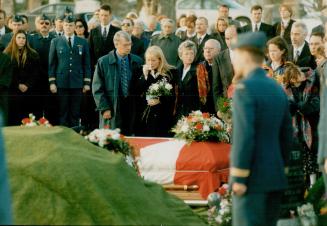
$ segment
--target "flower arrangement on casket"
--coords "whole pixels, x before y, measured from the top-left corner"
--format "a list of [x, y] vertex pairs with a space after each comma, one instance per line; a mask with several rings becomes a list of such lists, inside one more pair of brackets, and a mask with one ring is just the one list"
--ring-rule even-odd
[[208, 221], [214, 224], [218, 224], [220, 226], [231, 226], [232, 224], [232, 196], [230, 191], [229, 190], [228, 184], [224, 184], [219, 188], [218, 192], [214, 192], [210, 194], [209, 195], [207, 200], [208, 202], [209, 207], [208, 214]]
[[120, 134], [120, 129], [119, 129], [112, 130], [107, 128], [105, 129], [96, 129], [84, 138], [92, 143], [97, 145], [110, 151], [123, 154], [127, 163], [131, 166], [135, 168], [135, 164], [132, 155], [133, 148], [132, 147], [124, 138], [124, 136]]
[[209, 141], [229, 143], [230, 139], [228, 133], [226, 132], [227, 124], [221, 120], [214, 116], [207, 113], [203, 113], [200, 111], [194, 111], [186, 117], [184, 116], [178, 121], [176, 126], [172, 130], [173, 133], [175, 133], [175, 138], [185, 140], [190, 143], [194, 141], [199, 142]]
[[217, 112], [217, 116], [227, 124], [227, 128], [226, 129], [230, 137], [232, 133], [232, 99], [223, 97], [221, 97], [218, 99], [218, 103], [217, 103], [219, 111]]
[[21, 126], [28, 127], [42, 126], [47, 127], [52, 127], [52, 126], [49, 122], [45, 117], [43, 117], [38, 120], [36, 120], [36, 117], [31, 113], [30, 113], [28, 118], [26, 118], [22, 119], [21, 124], [22, 122]]

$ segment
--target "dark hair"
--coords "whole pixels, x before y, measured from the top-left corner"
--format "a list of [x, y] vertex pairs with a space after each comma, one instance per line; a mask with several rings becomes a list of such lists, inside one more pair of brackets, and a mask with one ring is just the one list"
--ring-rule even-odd
[[[26, 23], [30, 22], [29, 21], [28, 17], [25, 15], [20, 15], [21, 17], [26, 19]], [[24, 23], [25, 23], [24, 19], [23, 22]]]
[[4, 19], [6, 19], [6, 11], [2, 9], [0, 9], [0, 14], [1, 12], [4, 16]]
[[111, 14], [111, 9], [110, 5], [104, 4], [106, 5], [102, 5], [100, 8], [100, 10], [109, 11]]
[[288, 53], [289, 51], [287, 42], [281, 37], [279, 36], [277, 36], [271, 39], [267, 42], [267, 46], [268, 48], [270, 44], [276, 45], [278, 48], [279, 49], [282, 51], [284, 50], [284, 52], [282, 56], [282, 61], [285, 62], [288, 58]]
[[264, 50], [262, 50], [258, 48], [250, 46], [246, 46], [238, 48], [239, 50], [248, 52], [249, 54], [250, 52], [250, 57], [254, 62], [258, 64], [262, 64], [265, 58], [265, 55]]
[[314, 32], [310, 35], [310, 39], [312, 36], [316, 36], [319, 37], [323, 40], [324, 40], [325, 34], [321, 32]]
[[80, 18], [77, 18], [75, 21], [75, 26], [77, 22], [81, 22], [84, 28], [84, 34], [85, 38], [88, 38], [89, 34], [88, 30], [88, 26], [84, 19]]
[[218, 8], [227, 8], [229, 11], [229, 6], [225, 4], [220, 5]]
[[262, 6], [258, 5], [255, 5], [251, 7], [251, 13], [252, 11], [261, 10], [262, 12]]

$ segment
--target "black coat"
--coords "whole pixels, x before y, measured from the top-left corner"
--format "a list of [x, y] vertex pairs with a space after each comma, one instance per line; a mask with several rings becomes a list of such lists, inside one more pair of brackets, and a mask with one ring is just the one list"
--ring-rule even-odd
[[140, 39], [132, 35], [131, 37], [132, 41], [132, 44], [131, 53], [140, 57], [140, 58], [144, 58], [145, 49], [143, 40]]
[[184, 79], [182, 81], [183, 69], [183, 65], [179, 67], [178, 68], [178, 75], [179, 73], [178, 82], [178, 90], [177, 111], [177, 118], [181, 117], [182, 116], [186, 116], [193, 111], [201, 109], [200, 108], [200, 104], [198, 90], [197, 79], [196, 70], [196, 66], [192, 65], [190, 69], [187, 73]]
[[11, 61], [9, 56], [1, 52], [0, 53], [0, 106], [1, 110], [3, 113], [4, 125], [7, 125], [8, 109], [8, 92], [9, 88], [12, 78], [12, 71], [13, 69]]
[[311, 54], [308, 43], [305, 40], [305, 44], [303, 49], [297, 61], [295, 63], [294, 60], [294, 50], [292, 45], [289, 46], [289, 60], [293, 62], [300, 67], [309, 67], [314, 70], [317, 66], [316, 62], [314, 58]]
[[138, 80], [136, 86], [141, 98], [140, 100], [140, 104], [138, 104], [139, 110], [137, 111], [139, 114], [139, 122], [140, 134], [137, 134], [142, 136], [159, 137], [168, 137], [169, 131], [173, 125], [173, 118], [175, 102], [176, 98], [175, 93], [173, 88], [171, 92], [171, 96], [159, 97], [160, 103], [154, 106], [147, 106], [146, 93], [151, 85], [165, 78], [175, 88], [175, 83], [173, 74], [169, 72], [170, 76], [166, 76], [160, 75], [156, 78], [151, 75], [149, 75], [147, 80], [145, 80], [143, 73]]
[[197, 36], [196, 36], [190, 40], [193, 41], [197, 46], [197, 52], [194, 62], [198, 63], [204, 60], [203, 51], [204, 46], [206, 41], [210, 39], [212, 37], [208, 34], [207, 33], [201, 42], [199, 46], [198, 44], [198, 40]]
[[[285, 29], [283, 37], [288, 44], [291, 45], [291, 36], [290, 38], [291, 30], [292, 26], [295, 21], [291, 19], [288, 25]], [[281, 22], [278, 22], [273, 25], [274, 32], [274, 36], [280, 36], [281, 32]]]
[[[215, 58], [213, 62], [212, 69], [213, 80], [212, 84], [213, 94], [214, 103], [217, 103], [219, 97], [223, 96], [227, 97], [227, 91], [232, 82], [232, 81], [234, 74], [233, 67], [231, 61], [229, 49], [226, 49], [218, 54]], [[217, 104], [216, 106], [216, 111], [218, 111]]]
[[[267, 37], [268, 40], [272, 38], [273, 36], [274, 38], [274, 34], [273, 27], [271, 25], [261, 22], [261, 24], [259, 30], [260, 31], [265, 33]], [[252, 23], [247, 25], [242, 28], [243, 32], [244, 33], [248, 32], [252, 32], [253, 30]]]
[[323, 25], [321, 25], [323, 24], [319, 25], [313, 28], [311, 33], [317, 33], [315, 32], [324, 33], [325, 35], [325, 30]]
[[[106, 40], [103, 40], [101, 30], [101, 26], [99, 26], [91, 30], [88, 40], [89, 40], [89, 44], [91, 60], [91, 65], [95, 66], [99, 58], [107, 54], [112, 50], [115, 48], [113, 42], [113, 38], [116, 32], [120, 30], [120, 29], [114, 26], [110, 25]], [[94, 69], [92, 66], [92, 72]]]

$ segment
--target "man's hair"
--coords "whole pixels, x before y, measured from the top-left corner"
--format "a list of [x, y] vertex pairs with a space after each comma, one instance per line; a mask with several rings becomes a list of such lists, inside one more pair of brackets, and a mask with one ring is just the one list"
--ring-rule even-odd
[[251, 7], [251, 11], [250, 12], [256, 11], [257, 10], [261, 10], [262, 12], [263, 8], [262, 10], [262, 6], [259, 5], [255, 5]]
[[248, 52], [250, 56], [250, 57], [254, 62], [258, 64], [262, 64], [265, 58], [265, 54], [263, 50], [257, 48], [255, 47], [246, 46], [238, 48], [239, 50]]
[[210, 39], [205, 42], [206, 43], [211, 42], [215, 45], [215, 49], [216, 48], [220, 51], [221, 50], [221, 46], [220, 42], [215, 39]]
[[[19, 15], [23, 18], [26, 19], [26, 23], [28, 23], [29, 21], [28, 17], [25, 15]], [[23, 19], [23, 23], [25, 23], [24, 21]]]
[[304, 23], [300, 21], [297, 21], [293, 23], [292, 28], [296, 28], [301, 27], [305, 34], [308, 34], [308, 29], [305, 23]]
[[223, 5], [218, 5], [218, 9], [221, 8], [227, 8], [229, 11], [229, 6], [225, 4], [221, 4]]
[[121, 38], [123, 38], [127, 41], [131, 42], [131, 37], [127, 32], [123, 31], [119, 31], [115, 33], [113, 40], [115, 45], [119, 42]]
[[203, 20], [206, 24], [207, 26], [208, 24], [208, 19], [205, 17], [198, 17], [197, 20]]
[[111, 9], [110, 5], [104, 4], [106, 5], [102, 5], [100, 8], [100, 10], [109, 11], [111, 14]]
[[315, 36], [320, 37], [323, 41], [325, 36], [323, 32], [314, 32], [310, 35], [310, 39], [312, 36]]
[[4, 19], [6, 19], [6, 11], [2, 9], [0, 9], [0, 14], [3, 14], [4, 15]]

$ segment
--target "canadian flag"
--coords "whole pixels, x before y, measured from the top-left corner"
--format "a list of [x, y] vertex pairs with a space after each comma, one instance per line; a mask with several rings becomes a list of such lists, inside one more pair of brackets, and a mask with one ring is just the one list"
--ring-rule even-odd
[[193, 142], [192, 145], [178, 139], [157, 138], [129, 137], [128, 140], [135, 149], [137, 154], [138, 164], [140, 176], [146, 180], [158, 183], [163, 185], [167, 184], [184, 185], [198, 185], [200, 194], [205, 200], [210, 193], [215, 191], [220, 187], [221, 183], [225, 183], [228, 181], [230, 144], [207, 142]]

